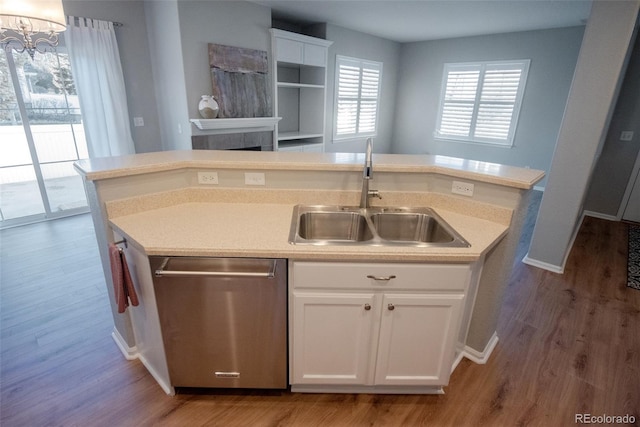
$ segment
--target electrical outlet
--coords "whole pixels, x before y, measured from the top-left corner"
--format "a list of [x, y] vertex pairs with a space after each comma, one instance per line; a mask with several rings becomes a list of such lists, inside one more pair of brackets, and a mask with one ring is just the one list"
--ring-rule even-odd
[[263, 173], [245, 173], [245, 185], [265, 186], [265, 174]]
[[144, 126], [144, 121], [143, 117], [133, 117], [134, 126], [136, 127], [140, 127]]
[[218, 176], [217, 172], [198, 172], [198, 183], [201, 184], [214, 185], [218, 184]]
[[463, 182], [457, 181], [453, 181], [451, 193], [458, 194], [470, 197], [473, 196], [474, 190], [474, 184], [470, 183]]

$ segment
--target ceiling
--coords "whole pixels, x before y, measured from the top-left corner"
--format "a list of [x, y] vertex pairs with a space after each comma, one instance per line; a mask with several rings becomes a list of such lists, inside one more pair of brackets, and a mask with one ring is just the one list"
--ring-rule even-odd
[[253, 0], [253, 2], [270, 7], [275, 18], [295, 21], [304, 24], [325, 22], [398, 42], [409, 42], [459, 37], [584, 25], [589, 15], [591, 4], [591, 0], [408, 0]]

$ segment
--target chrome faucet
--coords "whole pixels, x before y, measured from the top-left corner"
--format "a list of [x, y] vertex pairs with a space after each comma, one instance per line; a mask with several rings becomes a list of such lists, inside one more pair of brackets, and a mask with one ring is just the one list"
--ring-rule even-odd
[[375, 197], [381, 199], [381, 197], [378, 190], [369, 190], [369, 182], [372, 178], [373, 173], [372, 156], [372, 151], [373, 143], [372, 138], [367, 138], [366, 143], [366, 147], [365, 162], [363, 172], [363, 178], [361, 196], [360, 204], [360, 208], [369, 208], [369, 197]]

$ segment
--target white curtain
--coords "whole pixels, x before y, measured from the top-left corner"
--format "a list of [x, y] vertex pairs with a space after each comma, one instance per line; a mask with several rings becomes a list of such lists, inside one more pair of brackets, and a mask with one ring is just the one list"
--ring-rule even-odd
[[124, 81], [117, 42], [112, 22], [81, 18], [76, 18], [69, 16], [67, 20], [67, 30], [64, 35], [68, 50], [79, 99], [90, 158], [134, 154], [135, 149], [131, 134]]

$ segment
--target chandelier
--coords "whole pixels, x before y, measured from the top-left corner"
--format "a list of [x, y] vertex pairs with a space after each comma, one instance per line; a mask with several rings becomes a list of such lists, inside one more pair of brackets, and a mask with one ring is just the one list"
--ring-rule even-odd
[[58, 33], [66, 29], [62, 0], [0, 0], [0, 46], [7, 51], [10, 47], [18, 52], [27, 51], [33, 60], [36, 51], [42, 53], [48, 48], [58, 45]]

